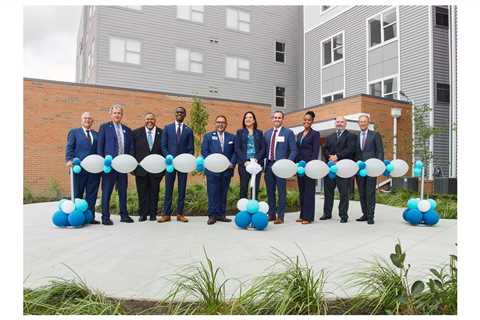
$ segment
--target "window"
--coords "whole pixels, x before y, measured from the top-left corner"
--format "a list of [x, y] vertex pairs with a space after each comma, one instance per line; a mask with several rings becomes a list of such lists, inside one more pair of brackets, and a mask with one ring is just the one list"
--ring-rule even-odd
[[449, 84], [439, 83], [436, 84], [436, 89], [437, 103], [442, 104], [449, 104], [450, 102], [450, 89]]
[[203, 23], [204, 21], [204, 6], [177, 6], [177, 18], [185, 20], [194, 21], [192, 22]]
[[176, 48], [176, 70], [183, 71], [195, 73], [203, 73], [203, 54], [199, 52], [192, 51], [188, 49], [180, 48]]
[[283, 87], [275, 87], [276, 95], [275, 103], [275, 107], [285, 107], [285, 88]]
[[286, 63], [285, 62], [285, 43], [283, 42], [276, 42], [275, 45], [275, 56], [276, 62]]
[[323, 61], [322, 65], [325, 66], [333, 62], [340, 61], [343, 57], [343, 33], [334, 36], [322, 42], [323, 57]]
[[250, 13], [236, 9], [228, 8], [226, 10], [226, 27], [229, 29], [236, 30], [234, 31], [250, 32]]
[[369, 94], [375, 96], [387, 98], [392, 99], [397, 99], [398, 94], [397, 77], [392, 77], [394, 78], [390, 78], [370, 83], [369, 88]]
[[89, 17], [92, 17], [94, 15], [95, 11], [95, 6], [89, 6]]
[[447, 8], [441, 7], [435, 7], [435, 20], [436, 26], [448, 27], [449, 25], [449, 11]]
[[328, 103], [334, 101], [339, 100], [344, 98], [344, 96], [343, 92], [339, 92], [337, 93], [332, 94], [324, 96], [323, 97], [323, 103]]
[[393, 8], [368, 20], [369, 36], [369, 46], [372, 47], [380, 44], [386, 41], [396, 38], [397, 34], [397, 19], [396, 8]]
[[249, 80], [250, 78], [250, 62], [249, 60], [237, 57], [226, 57], [226, 74], [225, 72], [226, 77], [231, 78], [245, 80]]
[[111, 37], [110, 40], [110, 61], [135, 64], [140, 64], [140, 60], [141, 46], [140, 42], [136, 40], [126, 39]]

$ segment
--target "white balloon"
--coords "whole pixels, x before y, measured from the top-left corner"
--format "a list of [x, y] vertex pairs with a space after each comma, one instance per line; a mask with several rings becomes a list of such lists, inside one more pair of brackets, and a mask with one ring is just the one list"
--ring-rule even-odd
[[177, 156], [173, 159], [173, 165], [176, 170], [183, 173], [188, 173], [196, 169], [196, 159], [194, 155], [188, 153], [184, 153]]
[[250, 162], [246, 167], [246, 171], [252, 175], [255, 175], [261, 172], [262, 168], [258, 163], [254, 162]]
[[148, 172], [153, 174], [160, 173], [164, 171], [166, 167], [165, 162], [165, 158], [162, 156], [158, 154], [151, 154], [142, 159], [142, 161], [138, 164], [141, 166]]
[[112, 168], [116, 171], [122, 173], [128, 173], [132, 171], [137, 167], [138, 163], [134, 157], [128, 154], [123, 154], [116, 156], [112, 161]]
[[75, 209], [75, 203], [70, 200], [65, 200], [60, 204], [60, 208], [64, 213], [68, 214], [72, 213]]
[[81, 167], [88, 172], [93, 173], [99, 173], [103, 171], [104, 163], [104, 158], [101, 156], [97, 154], [93, 154], [84, 158], [80, 163]]
[[247, 198], [244, 198], [240, 199], [237, 203], [237, 207], [239, 211], [246, 211], [247, 209], [247, 204], [249, 200]]
[[276, 161], [272, 166], [272, 172], [277, 176], [284, 179], [289, 178], [296, 174], [297, 170], [297, 168], [296, 164], [292, 161], [288, 159], [283, 159]]
[[418, 209], [422, 212], [426, 212], [430, 210], [431, 206], [430, 202], [428, 200], [424, 199], [425, 200], [420, 200], [418, 203]]
[[400, 177], [404, 175], [408, 172], [409, 168], [409, 167], [408, 163], [401, 159], [396, 159], [389, 162], [393, 165], [393, 169], [390, 174], [393, 177]]
[[206, 169], [212, 172], [218, 173], [223, 172], [228, 169], [231, 163], [230, 162], [228, 158], [224, 155], [220, 153], [215, 153], [207, 156], [204, 161], [204, 165]]
[[373, 177], [377, 177], [383, 174], [385, 170], [385, 165], [383, 161], [375, 158], [372, 158], [365, 161], [366, 167], [366, 172], [368, 176]]
[[320, 160], [312, 160], [308, 162], [307, 163], [305, 167], [305, 173], [309, 178], [314, 179], [321, 179], [326, 176], [329, 172], [329, 168], [327, 164], [324, 162]]
[[357, 163], [350, 159], [342, 159], [336, 163], [337, 169], [336, 175], [342, 178], [349, 178], [355, 175], [359, 169]]
[[259, 211], [264, 213], [268, 213], [269, 207], [268, 203], [264, 201], [260, 201], [262, 202], [259, 202]]

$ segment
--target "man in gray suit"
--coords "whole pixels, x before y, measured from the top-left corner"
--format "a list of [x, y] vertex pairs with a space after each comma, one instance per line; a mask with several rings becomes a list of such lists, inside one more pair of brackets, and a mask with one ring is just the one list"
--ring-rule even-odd
[[[361, 131], [356, 140], [356, 160], [366, 161], [371, 158], [376, 158], [384, 161], [384, 151], [382, 139], [379, 133], [368, 130], [370, 119], [368, 115], [361, 115], [359, 118], [359, 126]], [[360, 221], [367, 221], [368, 224], [374, 224], [375, 196], [376, 190], [377, 178], [368, 176], [362, 177], [358, 175], [356, 179], [359, 191], [362, 213], [363, 215], [359, 218], [355, 220]]]

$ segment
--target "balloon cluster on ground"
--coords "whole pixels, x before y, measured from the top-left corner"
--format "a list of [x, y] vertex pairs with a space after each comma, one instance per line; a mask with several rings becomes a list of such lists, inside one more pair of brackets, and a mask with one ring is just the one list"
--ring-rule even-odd
[[437, 205], [436, 201], [432, 199], [428, 199], [410, 198], [407, 203], [407, 207], [403, 213], [403, 219], [412, 225], [417, 225], [423, 223], [427, 225], [432, 226], [438, 223], [440, 219], [439, 213], [435, 210]]
[[54, 213], [52, 217], [52, 222], [55, 226], [63, 228], [69, 226], [78, 228], [88, 224], [92, 223], [94, 219], [94, 215], [88, 208], [88, 204], [86, 200], [82, 199], [76, 198], [74, 202], [70, 200], [64, 199], [60, 200], [58, 204], [58, 209]]
[[239, 211], [236, 215], [234, 221], [237, 226], [242, 229], [246, 229], [250, 226], [257, 230], [264, 230], [268, 225], [269, 219], [267, 214], [269, 207], [267, 203], [263, 201], [259, 203], [257, 200], [242, 198], [237, 203], [237, 207]]

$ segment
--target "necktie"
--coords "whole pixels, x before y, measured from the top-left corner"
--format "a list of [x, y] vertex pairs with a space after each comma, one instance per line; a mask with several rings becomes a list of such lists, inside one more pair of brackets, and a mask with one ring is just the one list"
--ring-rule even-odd
[[276, 139], [277, 129], [275, 129], [272, 136], [270, 146], [269, 156], [269, 160], [274, 161], [275, 159], [275, 145]]
[[366, 131], [364, 131], [363, 133], [362, 131], [362, 136], [361, 149], [363, 152], [364, 146], [365, 148], [366, 135]]
[[118, 143], [118, 154], [124, 154], [124, 139], [121, 125], [119, 124], [115, 124], [116, 131]]
[[153, 147], [153, 143], [152, 130], [148, 130], [147, 139], [149, 147], [150, 152], [151, 151]]
[[221, 145], [221, 149], [223, 153], [224, 150], [224, 140], [223, 133], [219, 133], [221, 134], [218, 134], [220, 143]]
[[176, 133], [177, 143], [179, 142], [181, 133], [181, 124], [178, 124], [177, 130]]
[[337, 138], [339, 138], [341, 134], [341, 130], [337, 130]]
[[90, 130], [86, 130], [88, 140], [89, 140], [91, 146], [93, 144], [93, 140], [91, 135]]

